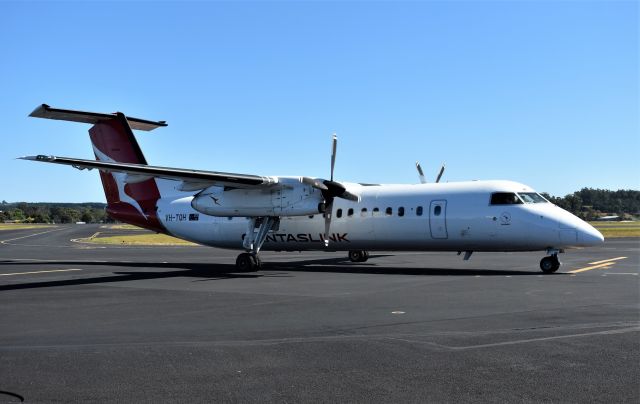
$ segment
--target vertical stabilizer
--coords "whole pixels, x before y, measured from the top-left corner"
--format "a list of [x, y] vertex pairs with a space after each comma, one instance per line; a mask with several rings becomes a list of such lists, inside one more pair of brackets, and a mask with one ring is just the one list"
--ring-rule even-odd
[[[147, 165], [146, 160], [133, 133], [131, 128], [149, 131], [167, 124], [163, 121], [151, 121], [137, 118], [127, 117], [123, 113], [108, 114], [51, 108], [47, 104], [43, 104], [32, 112], [29, 116], [50, 119], [89, 123], [94, 125], [88, 130], [96, 159], [100, 161], [139, 164]], [[107, 200], [107, 212], [115, 219], [161, 232], [165, 232], [156, 215], [157, 203], [160, 197], [160, 192], [154, 179], [137, 178], [133, 179], [124, 173], [110, 173], [101, 171], [100, 175]]]
[[[119, 220], [159, 231], [163, 229], [156, 217], [156, 204], [160, 195], [155, 179], [148, 179], [141, 182], [131, 183], [126, 182], [127, 175], [123, 173], [114, 173], [100, 172], [100, 175], [108, 204], [107, 211], [111, 216]], [[143, 164], [147, 164], [146, 160], [124, 114], [118, 113], [115, 118], [95, 124], [89, 131], [94, 153], [98, 161]]]

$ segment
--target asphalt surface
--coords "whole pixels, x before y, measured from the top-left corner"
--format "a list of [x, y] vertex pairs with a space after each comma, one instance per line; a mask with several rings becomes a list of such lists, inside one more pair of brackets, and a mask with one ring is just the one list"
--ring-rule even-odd
[[258, 273], [234, 273], [235, 252], [203, 247], [100, 247], [70, 241], [93, 234], [98, 226], [78, 225], [44, 229], [0, 231], [0, 402], [163, 402], [640, 402], [640, 298], [639, 293], [640, 239], [609, 240], [601, 247], [571, 251], [562, 255], [563, 267], [555, 275], [542, 275], [537, 266], [544, 253], [474, 254], [468, 263], [452, 253], [375, 253], [367, 263], [351, 264], [342, 253], [263, 253], [264, 269]]

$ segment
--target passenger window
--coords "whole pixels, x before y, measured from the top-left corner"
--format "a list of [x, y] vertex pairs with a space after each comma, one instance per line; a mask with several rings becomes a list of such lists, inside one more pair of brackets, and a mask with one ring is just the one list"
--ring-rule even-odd
[[442, 209], [440, 205], [436, 205], [434, 209], [434, 216], [438, 216], [442, 213], [441, 212]]
[[405, 207], [399, 207], [398, 210], [398, 216], [400, 217], [404, 216], [405, 211], [404, 208]]
[[503, 192], [500, 192], [491, 194], [491, 200], [490, 205], [503, 205], [518, 204], [522, 204], [522, 202], [515, 193]]
[[348, 215], [349, 217], [353, 216], [354, 212], [354, 209], [353, 208], [349, 208], [348, 211]]
[[367, 212], [367, 208], [362, 208], [361, 212], [361, 216], [364, 217], [366, 216]]
[[391, 216], [392, 214], [392, 209], [391, 207], [387, 207], [385, 213], [387, 216]]
[[422, 206], [418, 206], [416, 210], [416, 215], [418, 216], [422, 216], [423, 212], [423, 208]]
[[374, 206], [372, 213], [373, 211], [373, 216], [377, 216], [375, 217], [379, 216], [379, 208], [375, 207]]
[[309, 215], [308, 217], [311, 219], [315, 218], [314, 217], [314, 215]]
[[337, 218], [341, 218], [342, 216], [342, 209], [338, 209], [336, 213]]

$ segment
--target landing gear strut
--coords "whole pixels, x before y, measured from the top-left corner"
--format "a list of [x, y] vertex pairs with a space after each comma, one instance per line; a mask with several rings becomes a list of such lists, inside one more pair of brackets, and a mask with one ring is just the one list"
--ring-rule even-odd
[[238, 255], [236, 262], [236, 267], [239, 272], [251, 272], [258, 271], [261, 266], [261, 261], [258, 256], [260, 250], [266, 239], [268, 232], [273, 229], [277, 229], [279, 224], [279, 217], [253, 217], [249, 219], [247, 231], [243, 240], [243, 246], [247, 252]]
[[540, 261], [540, 267], [544, 274], [550, 274], [556, 272], [559, 268], [561, 264], [556, 253], [551, 255], [544, 258]]
[[367, 261], [369, 257], [369, 253], [367, 251], [361, 250], [350, 250], [348, 254], [350, 261], [355, 262], [365, 262]]

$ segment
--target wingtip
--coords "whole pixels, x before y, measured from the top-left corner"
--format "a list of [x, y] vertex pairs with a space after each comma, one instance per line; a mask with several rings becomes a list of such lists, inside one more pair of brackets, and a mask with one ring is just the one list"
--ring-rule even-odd
[[26, 160], [33, 161], [50, 161], [55, 159], [55, 157], [53, 156], [39, 155], [35, 155], [37, 156], [25, 156], [17, 157], [16, 159]]

